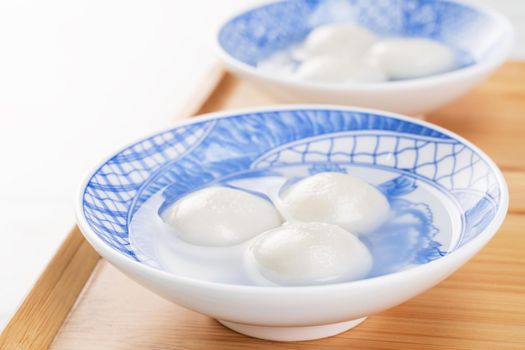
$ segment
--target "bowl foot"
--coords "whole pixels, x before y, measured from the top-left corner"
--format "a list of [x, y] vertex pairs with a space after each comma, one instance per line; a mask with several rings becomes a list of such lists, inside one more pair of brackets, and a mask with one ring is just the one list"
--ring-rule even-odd
[[221, 320], [218, 320], [221, 324], [241, 334], [261, 339], [277, 341], [303, 341], [323, 338], [332, 336], [346, 331], [362, 323], [367, 317], [362, 318], [338, 323], [315, 326], [289, 327], [275, 327], [259, 326], [244, 324]]

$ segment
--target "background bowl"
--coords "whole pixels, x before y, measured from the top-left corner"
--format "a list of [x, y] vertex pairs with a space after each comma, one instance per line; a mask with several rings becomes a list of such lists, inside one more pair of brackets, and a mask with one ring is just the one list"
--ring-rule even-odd
[[[487, 243], [502, 223], [508, 206], [507, 187], [500, 171], [484, 153], [462, 138], [437, 126], [384, 112], [352, 108], [319, 106], [282, 106], [260, 109], [219, 113], [197, 118], [129, 145], [102, 162], [86, 178], [81, 187], [77, 205], [78, 223], [85, 237], [103, 257], [133, 279], [162, 296], [185, 307], [215, 318], [230, 328], [255, 337], [278, 340], [305, 340], [333, 335], [355, 326], [367, 316], [403, 302], [436, 284], [457, 269]], [[263, 286], [213, 282], [193, 278], [184, 271], [172, 273], [157, 259], [155, 251], [138, 250], [130, 238], [130, 223], [139, 209], [156, 194], [162, 194], [168, 204], [184, 194], [206, 185], [236, 179], [249, 179], [271, 172], [287, 171], [291, 169], [311, 174], [324, 171], [351, 172], [380, 187], [391, 203], [400, 203], [407, 209], [402, 217], [415, 219], [418, 235], [403, 236], [403, 231], [395, 235], [396, 253], [386, 252], [391, 263], [404, 255], [411, 266], [400, 271], [348, 283], [297, 287]], [[434, 227], [443, 217], [441, 210], [445, 210], [454, 219], [448, 229], [441, 232]]]
[[[314, 103], [334, 103], [376, 108], [414, 116], [429, 112], [459, 97], [485, 78], [507, 58], [513, 43], [513, 31], [510, 22], [495, 11], [479, 6], [469, 5], [454, 1], [434, 0], [386, 0], [382, 1], [330, 0], [288, 0], [274, 3], [249, 10], [225, 22], [217, 32], [216, 39], [219, 56], [230, 70], [257, 83], [260, 87], [277, 96], [281, 102]], [[417, 79], [382, 83], [342, 84], [307, 81], [263, 71], [256, 68], [256, 64], [273, 53], [302, 41], [311, 30], [320, 25], [334, 22], [351, 22], [368, 28], [380, 36], [410, 36], [431, 38], [442, 42], [462, 52], [475, 62], [462, 68], [450, 72]]]

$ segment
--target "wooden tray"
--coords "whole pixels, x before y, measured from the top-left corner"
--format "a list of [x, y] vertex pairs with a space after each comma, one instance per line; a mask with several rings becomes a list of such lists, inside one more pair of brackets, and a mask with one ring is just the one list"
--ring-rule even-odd
[[[74, 228], [0, 337], [0, 349], [243, 349], [247, 348], [318, 349], [525, 349], [525, 237], [523, 230], [525, 221], [525, 63], [512, 62], [505, 65], [490, 79], [467, 96], [428, 116], [428, 120], [454, 131], [472, 141], [488, 153], [503, 170], [510, 187], [511, 194], [509, 215], [500, 231], [482, 252], [445, 281], [423, 294], [399, 306], [372, 317], [355, 329], [332, 338], [298, 343], [275, 343], [245, 337], [226, 329], [213, 320], [165, 301], [130, 280], [99, 257], [82, 237], [78, 229]], [[279, 103], [248, 84], [218, 69], [214, 70], [181, 117], [226, 109]]]

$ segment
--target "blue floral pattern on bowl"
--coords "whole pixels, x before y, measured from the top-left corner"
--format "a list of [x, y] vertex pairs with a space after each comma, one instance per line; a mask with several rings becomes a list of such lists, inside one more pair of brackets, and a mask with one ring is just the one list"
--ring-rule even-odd
[[429, 38], [443, 42], [459, 52], [461, 66], [466, 66], [491, 54], [491, 48], [498, 44], [496, 34], [499, 30], [496, 23], [487, 15], [467, 5], [443, 0], [306, 0], [286, 0], [262, 6], [246, 12], [232, 19], [222, 27], [218, 38], [219, 44], [223, 50], [236, 59], [251, 66], [256, 66], [259, 61], [278, 51], [301, 42], [312, 29], [323, 24], [337, 22], [351, 22], [366, 27], [381, 36], [413, 36]]
[[[144, 202], [161, 191], [165, 198], [164, 208], [187, 193], [214, 183], [220, 183], [248, 177], [271, 176], [288, 167], [304, 167], [305, 175], [326, 171], [345, 171], [358, 168], [364, 171], [398, 174], [377, 186], [388, 197], [396, 217], [406, 217], [404, 222], [391, 221], [388, 229], [398, 242], [405, 242], [411, 239], [410, 230], [417, 230], [419, 237], [416, 243], [390, 257], [389, 264], [402, 263], [421, 264], [439, 257], [446, 252], [437, 239], [431, 211], [428, 204], [413, 198], [420, 185], [425, 185], [447, 197], [454, 205], [462, 224], [457, 242], [449, 247], [449, 251], [466, 244], [490, 224], [500, 206], [502, 184], [499, 180], [498, 170], [479, 151], [452, 135], [425, 124], [365, 111], [313, 107], [309, 108], [286, 108], [227, 114], [221, 117], [195, 121], [146, 138], [122, 150], [109, 159], [94, 172], [84, 188], [82, 208], [86, 220], [93, 232], [110, 247], [135, 260], [146, 261], [147, 257], [134, 250], [129, 241], [129, 224], [133, 215]], [[371, 235], [368, 240], [376, 243], [382, 237]]]
[[[415, 179], [407, 175], [402, 175], [379, 185], [378, 188], [388, 200], [391, 208], [391, 219], [377, 231], [367, 236], [362, 238], [375, 258], [371, 276], [380, 275], [396, 271], [411, 265], [426, 263], [432, 261], [445, 255], [440, 242], [433, 240], [439, 230], [433, 224], [433, 217], [431, 208], [427, 204], [413, 202], [402, 197], [416, 190], [418, 185]], [[324, 172], [331, 172], [348, 173], [347, 169], [336, 163], [321, 163], [312, 165], [309, 169], [309, 174], [313, 175]]]

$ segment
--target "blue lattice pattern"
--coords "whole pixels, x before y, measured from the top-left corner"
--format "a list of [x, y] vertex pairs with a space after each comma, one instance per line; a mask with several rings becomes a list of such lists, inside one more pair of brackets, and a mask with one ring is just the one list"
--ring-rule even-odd
[[[476, 191], [481, 194], [488, 193], [497, 186], [497, 181], [490, 167], [470, 148], [456, 141], [410, 135], [400, 135], [388, 132], [370, 134], [357, 131], [336, 135], [332, 137], [319, 139], [313, 138], [281, 147], [259, 158], [253, 165], [254, 170], [277, 166], [306, 163], [349, 163], [369, 165], [400, 169], [409, 173], [418, 175], [440, 185], [445, 189], [452, 192], [463, 190]], [[497, 197], [497, 192], [491, 194]]]
[[134, 251], [129, 248], [128, 231], [128, 211], [138, 191], [150, 174], [167, 162], [178, 158], [189, 150], [203, 138], [210, 126], [197, 124], [183, 127], [159, 134], [135, 144], [113, 157], [99, 168], [86, 186], [84, 194], [84, 214], [89, 224], [101, 239], [114, 248], [137, 259]]
[[421, 124], [368, 112], [317, 108], [284, 109], [269, 110], [228, 115], [178, 127], [142, 140], [117, 153], [94, 172], [83, 192], [83, 213], [90, 227], [98, 237], [114, 249], [134, 259], [143, 260], [130, 246], [128, 227], [132, 214], [149, 198], [161, 190], [165, 200], [160, 211], [185, 194], [213, 183], [238, 176], [272, 174], [272, 167], [291, 164], [317, 164], [319, 169], [337, 169], [338, 164], [352, 163], [393, 170], [424, 179], [438, 190], [456, 197], [465, 218], [466, 233], [463, 242], [467, 242], [485, 229], [491, 222], [500, 204], [500, 190], [502, 186], [496, 175], [497, 170], [474, 149], [446, 133]]
[[493, 52], [492, 48], [499, 44], [499, 29], [494, 20], [487, 15], [466, 5], [442, 0], [287, 0], [263, 6], [239, 15], [227, 23], [219, 32], [219, 42], [223, 49], [233, 57], [247, 64], [254, 66], [262, 59], [277, 51], [298, 43], [315, 27], [323, 24], [335, 22], [353, 22], [368, 28], [382, 36], [415, 36], [432, 38], [443, 42], [465, 53], [465, 65], [469, 62], [468, 57], [479, 60]]

